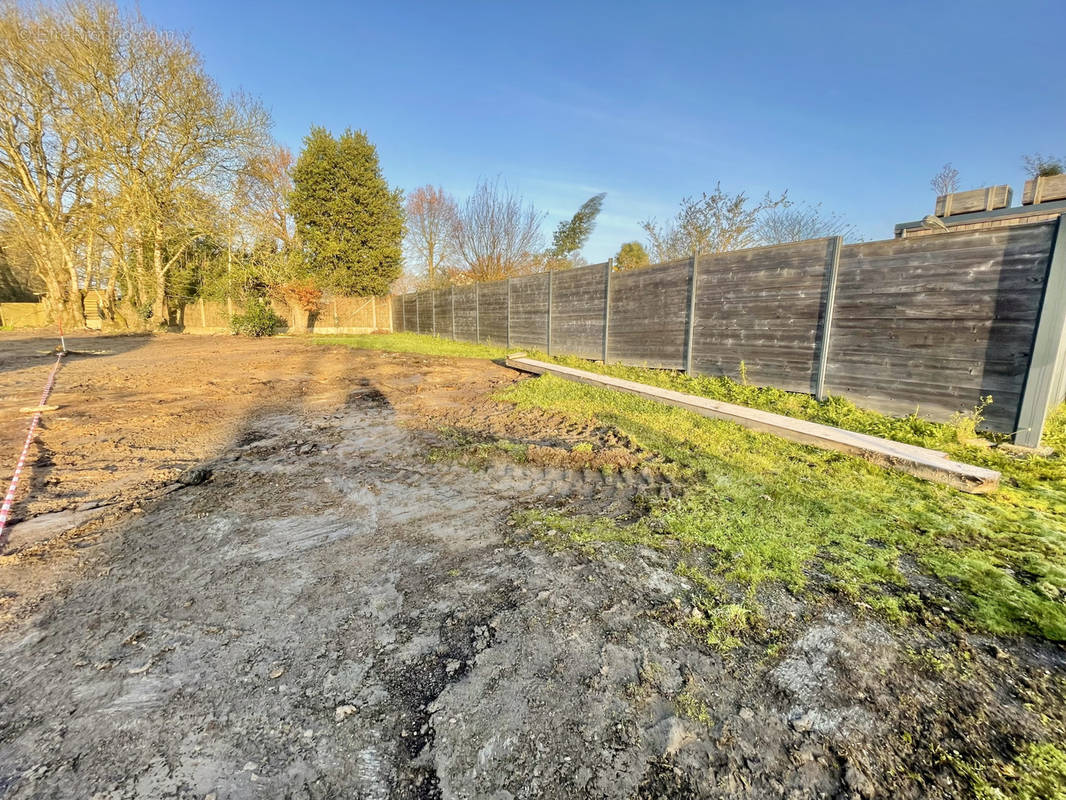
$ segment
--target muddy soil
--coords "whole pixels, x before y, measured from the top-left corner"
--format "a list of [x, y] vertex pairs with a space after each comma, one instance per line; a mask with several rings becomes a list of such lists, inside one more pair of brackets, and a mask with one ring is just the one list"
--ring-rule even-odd
[[[670, 490], [653, 463], [611, 432], [542, 414], [517, 414], [491, 394], [522, 377], [493, 363], [309, 347], [298, 341], [164, 336], [79, 338], [63, 367], [18, 510], [9, 552], [0, 559], [0, 795], [7, 797], [139, 797], [591, 798], [967, 796], [953, 760], [1009, 753], [1013, 742], [1037, 738], [1066, 668], [1061, 650], [1031, 642], [993, 642], [957, 634], [898, 631], [836, 603], [780, 596], [767, 603], [782, 646], [770, 649], [756, 642], [726, 656], [703, 644], [684, 624], [691, 590], [668, 553], [633, 549], [558, 550], [510, 523], [516, 509], [545, 506], [622, 516], [639, 513], [639, 495]], [[35, 403], [51, 362], [49, 341], [0, 334], [0, 453], [17, 454], [27, 421], [17, 408]], [[454, 449], [455, 435], [533, 443], [541, 456], [519, 464], [503, 456], [471, 465], [437, 454]], [[570, 448], [586, 441], [598, 457], [628, 468], [608, 475]], [[967, 665], [954, 673], [942, 666], [945, 654]]]

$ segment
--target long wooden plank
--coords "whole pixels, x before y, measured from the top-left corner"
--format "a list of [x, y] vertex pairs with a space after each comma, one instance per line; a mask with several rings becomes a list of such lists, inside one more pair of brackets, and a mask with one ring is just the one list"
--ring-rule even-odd
[[549, 374], [579, 383], [618, 390], [689, 410], [707, 417], [729, 420], [750, 429], [774, 434], [790, 440], [817, 447], [857, 455], [879, 465], [952, 486], [970, 493], [988, 493], [998, 486], [1000, 472], [951, 460], [942, 452], [836, 428], [830, 426], [626, 380], [535, 360], [518, 353], [506, 358], [506, 364], [515, 369], [536, 374]]

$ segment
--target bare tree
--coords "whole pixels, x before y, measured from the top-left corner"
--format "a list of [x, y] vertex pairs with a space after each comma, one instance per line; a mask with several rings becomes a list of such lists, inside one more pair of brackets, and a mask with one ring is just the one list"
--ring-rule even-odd
[[661, 225], [652, 219], [640, 223], [647, 234], [655, 260], [661, 262], [684, 258], [696, 253], [712, 253], [736, 250], [754, 246], [759, 242], [756, 227], [762, 213], [789, 205], [786, 192], [774, 199], [767, 193], [761, 200], [753, 203], [744, 191], [733, 196], [723, 192], [719, 183], [712, 194], [703, 193], [699, 199], [688, 197], [681, 201], [681, 207], [675, 218]]
[[823, 213], [821, 205], [798, 204], [770, 209], [761, 216], [756, 226], [756, 233], [760, 243], [768, 245], [780, 244], [834, 236], [839, 236], [849, 239], [855, 238], [856, 230], [839, 215], [834, 213]]
[[930, 181], [930, 185], [934, 192], [939, 196], [950, 194], [959, 191], [960, 187], [960, 175], [958, 170], [949, 162], [944, 164], [942, 168], [936, 173]]
[[1066, 159], [1038, 153], [1023, 156], [1023, 164], [1029, 178], [1044, 177], [1049, 177], [1062, 174], [1066, 169]]
[[286, 147], [276, 144], [271, 144], [258, 151], [252, 152], [239, 172], [234, 185], [233, 215], [245, 230], [241, 232], [253, 242], [269, 242], [277, 251], [291, 248], [295, 241], [295, 224], [288, 210], [288, 196], [293, 186], [292, 171], [294, 160], [292, 152]]
[[448, 282], [448, 267], [454, 266], [454, 238], [458, 209], [453, 198], [439, 187], [425, 185], [408, 194], [406, 206], [408, 228], [407, 243], [416, 263], [416, 270], [423, 271], [428, 288], [436, 288]]
[[459, 208], [453, 235], [457, 252], [467, 265], [466, 276], [473, 281], [486, 281], [534, 272], [542, 265], [544, 240], [541, 227], [544, 216], [497, 179], [493, 181], [482, 180], [473, 193]]

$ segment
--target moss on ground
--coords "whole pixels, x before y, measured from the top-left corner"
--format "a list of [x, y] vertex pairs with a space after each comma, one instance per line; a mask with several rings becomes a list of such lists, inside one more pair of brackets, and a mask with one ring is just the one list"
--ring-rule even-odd
[[974, 783], [976, 797], [980, 800], [1066, 800], [1066, 751], [1054, 744], [1044, 743], [1028, 745], [1011, 765], [999, 768], [994, 785], [988, 773], [996, 767], [983, 769], [965, 768], [961, 771], [970, 775]]

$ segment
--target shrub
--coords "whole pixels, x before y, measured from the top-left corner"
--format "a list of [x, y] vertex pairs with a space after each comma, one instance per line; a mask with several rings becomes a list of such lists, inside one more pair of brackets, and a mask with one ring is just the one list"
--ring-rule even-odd
[[235, 334], [255, 337], [268, 336], [275, 334], [285, 323], [264, 300], [257, 298], [249, 302], [243, 314], [236, 314], [231, 317], [231, 328]]

